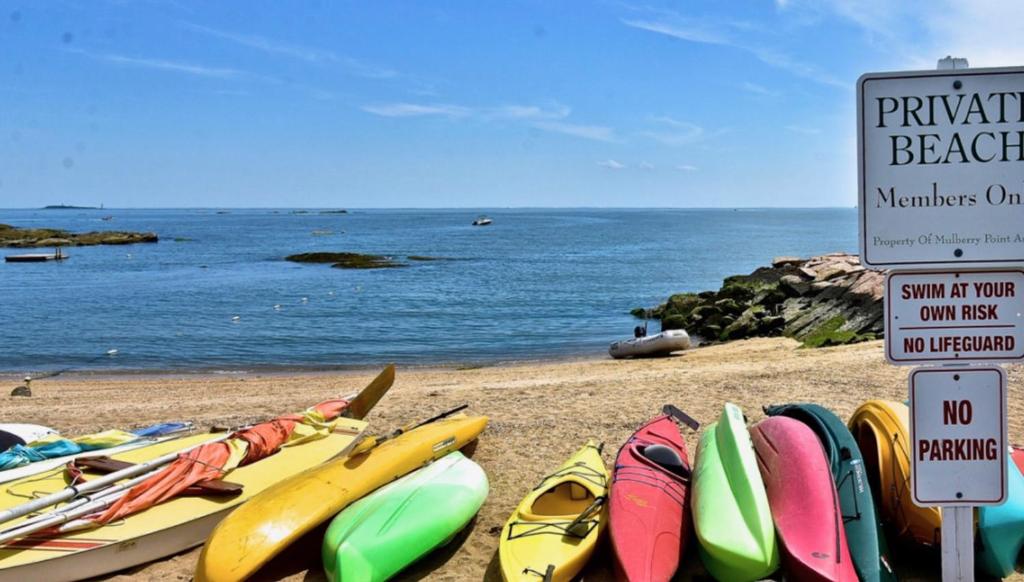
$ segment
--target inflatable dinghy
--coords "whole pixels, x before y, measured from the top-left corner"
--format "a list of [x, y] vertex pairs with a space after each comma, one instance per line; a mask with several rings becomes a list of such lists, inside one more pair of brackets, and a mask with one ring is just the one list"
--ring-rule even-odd
[[609, 353], [612, 357], [617, 359], [635, 357], [644, 357], [667, 356], [673, 352], [685, 350], [691, 347], [691, 342], [686, 330], [668, 330], [654, 335], [615, 342], [609, 347]]

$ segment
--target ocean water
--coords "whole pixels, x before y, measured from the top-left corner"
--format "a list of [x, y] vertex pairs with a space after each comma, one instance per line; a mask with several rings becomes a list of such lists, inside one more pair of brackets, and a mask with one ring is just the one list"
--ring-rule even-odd
[[[158, 232], [158, 244], [69, 248], [64, 263], [0, 264], [0, 371], [24, 373], [62, 369], [185, 370], [228, 370], [357, 367], [393, 362], [412, 364], [480, 363], [604, 353], [610, 341], [630, 336], [636, 320], [627, 313], [632, 307], [656, 305], [673, 292], [717, 289], [725, 276], [748, 272], [778, 256], [856, 250], [857, 217], [854, 209], [626, 210], [561, 209], [557, 210], [355, 210], [346, 215], [296, 214], [289, 210], [102, 210], [0, 210], [0, 222], [25, 227], [55, 227], [78, 231], [109, 229]], [[423, 255], [445, 258], [398, 269], [348, 270], [283, 261], [288, 254], [314, 251], [352, 251], [396, 256]], [[483, 212], [495, 219], [491, 227], [471, 227], [471, 221]], [[16, 254], [23, 249], [2, 249], [4, 254]]]

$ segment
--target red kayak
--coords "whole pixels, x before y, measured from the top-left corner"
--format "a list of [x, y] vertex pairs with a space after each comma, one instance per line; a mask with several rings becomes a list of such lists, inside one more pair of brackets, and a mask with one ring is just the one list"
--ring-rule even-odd
[[610, 535], [620, 578], [632, 582], [668, 582], [676, 571], [690, 533], [689, 502], [690, 466], [685, 443], [675, 422], [668, 416], [660, 415], [638, 429], [621, 448], [615, 461], [609, 506]]
[[783, 552], [783, 565], [789, 581], [826, 581], [857, 582], [858, 578], [849, 552], [838, 497], [828, 462], [821, 444], [811, 428], [792, 418], [777, 416], [761, 421], [750, 429], [752, 439], [776, 529]]

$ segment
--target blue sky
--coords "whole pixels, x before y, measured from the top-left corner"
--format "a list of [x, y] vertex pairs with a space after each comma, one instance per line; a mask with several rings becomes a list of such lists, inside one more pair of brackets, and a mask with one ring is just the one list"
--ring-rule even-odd
[[853, 206], [856, 198], [854, 83], [864, 72], [935, 67], [935, 60], [948, 53], [969, 58], [972, 66], [1024, 65], [1018, 26], [1024, 19], [1024, 3], [972, 2], [804, 1], [796, 0], [635, 4], [623, 2], [193, 2], [178, 1], [0, 2], [0, 207], [32, 207], [56, 203], [133, 207], [232, 206], [236, 207], [775, 206]]

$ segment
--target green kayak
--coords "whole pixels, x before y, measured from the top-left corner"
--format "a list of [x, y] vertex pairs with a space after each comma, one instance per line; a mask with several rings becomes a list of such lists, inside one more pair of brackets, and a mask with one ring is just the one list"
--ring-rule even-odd
[[836, 486], [844, 522], [847, 541], [855, 568], [860, 579], [865, 582], [891, 582], [896, 580], [887, 557], [887, 545], [864, 469], [863, 457], [855, 439], [843, 421], [829, 410], [816, 404], [788, 404], [763, 408], [768, 416], [785, 416], [801, 421], [814, 431], [823, 445]]
[[706, 427], [698, 446], [692, 486], [692, 509], [700, 556], [709, 573], [717, 579], [728, 582], [747, 582], [767, 577], [779, 567], [779, 555], [774, 526], [764, 486], [743, 414], [737, 406], [728, 402], [718, 421]]
[[467, 525], [482, 505], [488, 493], [488, 480], [483, 470], [475, 463], [456, 451], [372, 493], [351, 505], [334, 518], [327, 530], [322, 548], [322, 555], [325, 572], [331, 582], [380, 582], [388, 579], [415, 561], [448, 542]]

